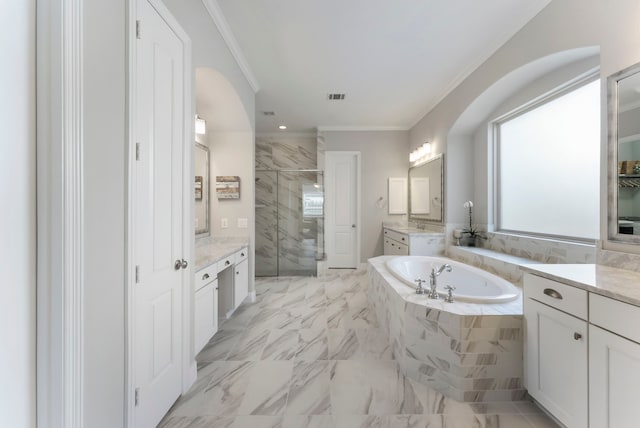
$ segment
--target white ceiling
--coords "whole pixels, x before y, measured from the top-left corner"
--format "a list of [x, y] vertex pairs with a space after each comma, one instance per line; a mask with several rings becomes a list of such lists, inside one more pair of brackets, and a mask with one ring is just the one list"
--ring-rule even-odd
[[[278, 124], [285, 123], [291, 131], [308, 131], [318, 127], [326, 129], [408, 129], [544, 7], [551, 0], [405, 0], [401, 2], [385, 0], [218, 0], [219, 5], [260, 87], [256, 97], [256, 132], [276, 132]], [[327, 101], [329, 92], [346, 92], [345, 101]], [[276, 117], [265, 117], [261, 111], [275, 111]]]

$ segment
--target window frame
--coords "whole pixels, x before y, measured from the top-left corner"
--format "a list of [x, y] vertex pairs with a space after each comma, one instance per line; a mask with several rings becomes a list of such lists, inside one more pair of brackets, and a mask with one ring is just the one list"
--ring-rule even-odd
[[[500, 126], [505, 123], [564, 96], [596, 81], [600, 82], [600, 108], [602, 112], [602, 81], [599, 68], [589, 71], [529, 101], [501, 116], [491, 121], [489, 126], [492, 136], [493, 168], [493, 218], [494, 228], [493, 233], [515, 236], [529, 237], [556, 241], [595, 245], [601, 235], [601, 219], [597, 222], [598, 238], [587, 238], [571, 236], [540, 233], [502, 228], [500, 214], [502, 196], [500, 182], [501, 165], [500, 161]], [[597, 190], [600, 201], [600, 186]], [[597, 137], [601, 140], [601, 134]], [[601, 171], [599, 173], [601, 181]]]

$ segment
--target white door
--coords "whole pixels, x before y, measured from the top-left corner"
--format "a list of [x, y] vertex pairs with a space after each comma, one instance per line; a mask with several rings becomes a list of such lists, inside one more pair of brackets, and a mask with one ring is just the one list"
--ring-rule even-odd
[[326, 236], [327, 266], [331, 268], [357, 268], [359, 261], [359, 240], [360, 236], [359, 229], [359, 174], [360, 152], [326, 152], [325, 157], [326, 167], [325, 186], [326, 208], [326, 219], [327, 223]]
[[638, 427], [638, 403], [640, 403], [640, 394], [637, 389], [640, 384], [640, 344], [633, 342], [594, 326], [590, 324], [589, 331], [589, 397], [590, 426], [601, 428], [633, 428]]
[[526, 386], [530, 395], [535, 399], [568, 428], [583, 428], [588, 426], [587, 363], [587, 323], [584, 321], [531, 299], [526, 299], [524, 311], [526, 323], [527, 347], [525, 356]]
[[182, 392], [182, 289], [185, 275], [182, 267], [183, 249], [183, 159], [184, 139], [183, 46], [180, 40], [158, 13], [146, 0], [138, 0], [137, 18], [141, 23], [141, 35], [136, 44], [136, 101], [135, 130], [139, 151], [139, 159], [135, 164], [136, 193], [134, 201], [136, 216], [136, 247], [134, 256], [139, 270], [139, 278], [134, 290], [134, 320], [135, 324], [134, 347], [135, 365], [134, 372], [137, 400], [135, 414], [136, 428], [155, 427]]

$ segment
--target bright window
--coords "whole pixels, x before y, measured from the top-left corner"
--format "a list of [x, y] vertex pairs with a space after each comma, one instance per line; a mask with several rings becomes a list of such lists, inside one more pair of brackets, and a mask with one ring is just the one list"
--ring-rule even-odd
[[595, 80], [547, 98], [541, 102], [525, 108], [495, 123], [497, 142], [497, 218], [499, 230], [528, 234], [551, 236], [582, 240], [599, 239], [600, 122], [600, 80]]

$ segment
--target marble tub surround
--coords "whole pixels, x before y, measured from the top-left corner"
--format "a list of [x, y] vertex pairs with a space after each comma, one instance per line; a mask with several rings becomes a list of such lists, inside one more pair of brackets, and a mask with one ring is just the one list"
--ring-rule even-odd
[[249, 237], [207, 237], [196, 240], [195, 249], [195, 257], [194, 272], [210, 265], [236, 252], [244, 247], [249, 247]]
[[640, 289], [638, 285], [640, 281], [640, 273], [635, 271], [620, 269], [602, 265], [590, 264], [539, 264], [535, 265], [523, 266], [524, 271], [552, 280], [562, 282], [588, 291], [597, 294], [608, 297], [627, 303], [640, 306]]
[[366, 271], [350, 271], [319, 278], [280, 277], [256, 279], [257, 303], [240, 307], [198, 356], [198, 379], [193, 388], [181, 397], [160, 425], [161, 427], [300, 428], [400, 428], [409, 427], [454, 428], [481, 427], [546, 428], [557, 427], [531, 402], [469, 403], [458, 402], [404, 375], [390, 350], [386, 335], [378, 323], [367, 300], [369, 286]]
[[522, 330], [522, 301], [520, 297], [514, 301], [500, 304], [447, 303], [442, 300], [431, 300], [423, 295], [416, 295], [414, 291], [398, 280], [386, 269], [385, 263], [390, 257], [383, 256], [369, 260], [369, 300], [378, 318], [378, 322], [389, 338], [394, 358], [405, 375], [414, 380], [427, 385], [449, 397], [464, 402], [523, 400], [526, 395], [522, 382], [523, 371], [522, 362], [523, 343]]

